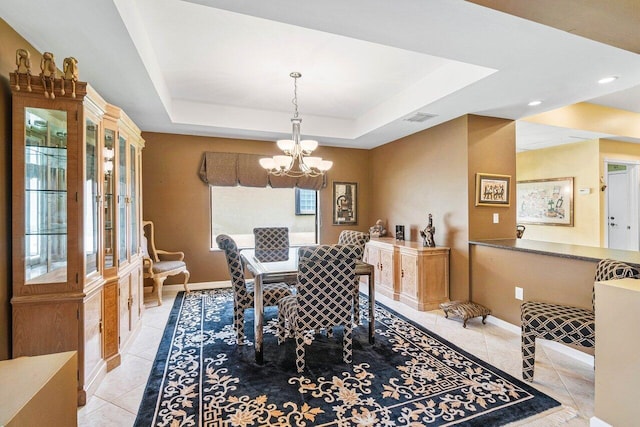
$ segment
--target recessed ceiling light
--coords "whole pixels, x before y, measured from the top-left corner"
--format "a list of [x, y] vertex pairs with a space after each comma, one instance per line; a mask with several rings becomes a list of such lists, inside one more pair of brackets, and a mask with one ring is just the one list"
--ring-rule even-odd
[[535, 100], [530, 102], [529, 101], [528, 106], [537, 106], [541, 104], [543, 102], [539, 100]]
[[618, 79], [618, 76], [608, 76], [610, 77], [605, 77], [599, 80], [598, 81], [599, 84], [605, 84], [610, 83]]

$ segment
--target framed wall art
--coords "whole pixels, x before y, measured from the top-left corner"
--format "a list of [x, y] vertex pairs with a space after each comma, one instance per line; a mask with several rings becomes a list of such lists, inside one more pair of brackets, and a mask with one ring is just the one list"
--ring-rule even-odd
[[357, 224], [357, 183], [351, 182], [337, 182], [333, 181], [333, 225], [342, 225], [344, 224], [351, 225]]
[[505, 207], [510, 206], [510, 181], [511, 177], [507, 175], [501, 175], [481, 173], [476, 173], [476, 191], [475, 206], [482, 206]]
[[543, 179], [522, 181], [518, 181], [516, 190], [517, 210], [517, 222], [527, 224], [551, 225], [560, 226], [573, 226], [573, 177], [564, 177], [566, 178]]

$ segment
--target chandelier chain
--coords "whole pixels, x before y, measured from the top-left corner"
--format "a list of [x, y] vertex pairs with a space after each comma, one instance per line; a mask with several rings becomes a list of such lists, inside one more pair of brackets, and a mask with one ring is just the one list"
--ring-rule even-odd
[[299, 113], [298, 112], [297, 92], [297, 78], [299, 77], [293, 76], [294, 78], [294, 97], [292, 100], [292, 102], [294, 106], [294, 118], [298, 118]]

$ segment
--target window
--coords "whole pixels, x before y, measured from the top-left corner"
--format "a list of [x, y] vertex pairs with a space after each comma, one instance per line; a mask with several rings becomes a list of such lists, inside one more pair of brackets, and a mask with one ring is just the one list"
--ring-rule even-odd
[[296, 188], [295, 191], [295, 215], [316, 215], [316, 198], [317, 192], [313, 190], [309, 190]]
[[288, 227], [290, 244], [295, 245], [313, 244], [317, 243], [317, 192], [312, 190], [300, 190], [292, 188], [250, 187], [224, 187], [210, 186], [211, 238], [211, 248], [218, 249], [215, 239], [218, 234], [226, 234], [231, 236], [240, 248], [254, 247], [253, 228], [273, 226]]

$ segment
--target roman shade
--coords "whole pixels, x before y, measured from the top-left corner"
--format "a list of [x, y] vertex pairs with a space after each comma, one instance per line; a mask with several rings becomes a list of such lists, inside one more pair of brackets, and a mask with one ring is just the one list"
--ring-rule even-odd
[[274, 188], [298, 188], [314, 190], [320, 190], [326, 186], [325, 175], [314, 177], [301, 177], [297, 178], [285, 176], [273, 176], [260, 166], [259, 161], [265, 155], [239, 153], [205, 152], [200, 166], [199, 175], [202, 181], [212, 186], [233, 186], [264, 187], [268, 185]]

